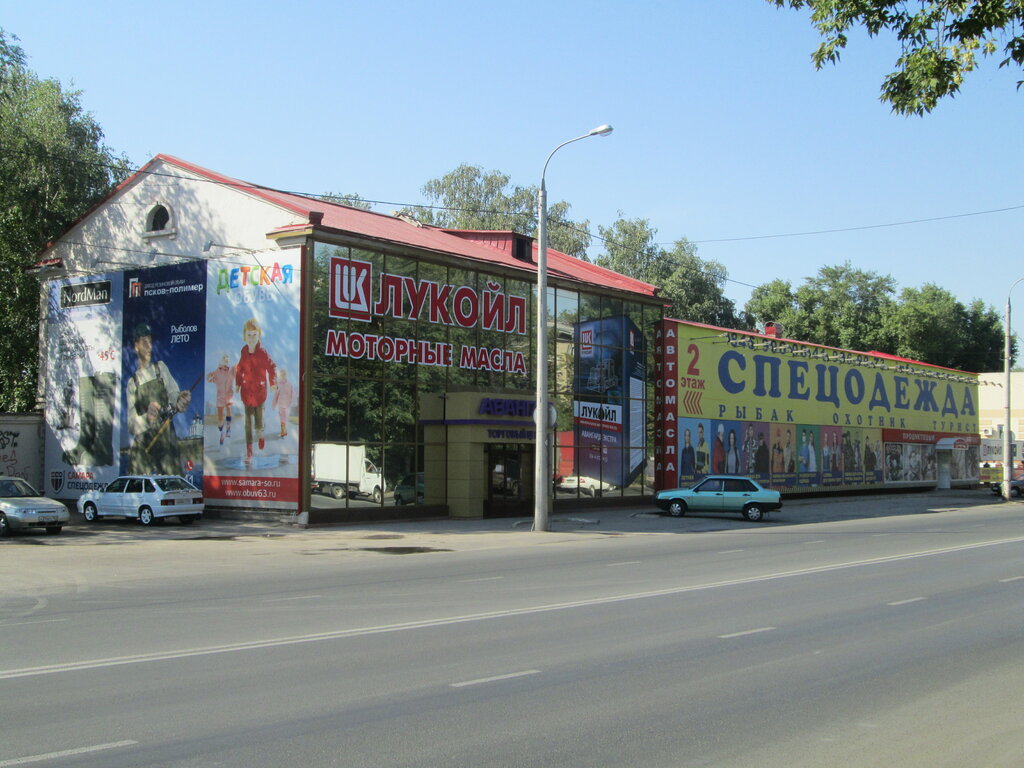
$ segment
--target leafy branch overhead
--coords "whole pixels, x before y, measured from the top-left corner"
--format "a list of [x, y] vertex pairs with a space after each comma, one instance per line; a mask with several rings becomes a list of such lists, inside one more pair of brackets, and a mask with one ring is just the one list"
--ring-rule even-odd
[[[881, 88], [881, 100], [890, 104], [895, 112], [906, 115], [922, 115], [933, 110], [942, 98], [955, 96], [967, 76], [978, 66], [978, 56], [1003, 55], [999, 67], [1024, 66], [1024, 37], [1020, 34], [1024, 13], [1024, 2], [1019, 0], [813, 0], [766, 0], [776, 6], [810, 10], [812, 22], [824, 39], [812, 56], [817, 68], [838, 62], [851, 29], [861, 27], [873, 36], [888, 31], [895, 34], [902, 48], [895, 70], [886, 77]], [[1018, 90], [1024, 81], [1017, 81]]]

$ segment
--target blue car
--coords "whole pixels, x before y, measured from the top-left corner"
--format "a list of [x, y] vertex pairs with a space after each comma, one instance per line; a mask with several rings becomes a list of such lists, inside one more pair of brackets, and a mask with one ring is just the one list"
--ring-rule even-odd
[[717, 512], [739, 512], [747, 520], [756, 522], [764, 520], [768, 512], [782, 507], [781, 495], [778, 491], [766, 489], [753, 479], [740, 476], [715, 475], [709, 476], [686, 488], [677, 488], [659, 491], [655, 495], [655, 501], [658, 507], [673, 516], [682, 516], [688, 511]]

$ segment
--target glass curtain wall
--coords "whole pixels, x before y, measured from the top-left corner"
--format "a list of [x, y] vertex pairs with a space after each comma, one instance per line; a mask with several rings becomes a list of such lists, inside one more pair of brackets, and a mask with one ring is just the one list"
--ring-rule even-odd
[[[469, 269], [433, 264], [412, 258], [317, 242], [314, 253], [312, 368], [312, 440], [316, 464], [319, 444], [343, 446], [348, 455], [347, 486], [322, 482], [313, 502], [345, 508], [418, 504], [423, 496], [424, 432], [419, 422], [419, 404], [424, 396], [465, 389], [520, 392], [531, 397], [535, 386], [533, 355], [534, 284]], [[549, 378], [558, 414], [555, 435], [556, 499], [652, 493], [651, 391], [653, 379], [651, 329], [661, 309], [576, 291], [549, 289]], [[504, 293], [504, 307], [520, 301], [525, 312], [525, 333], [512, 324], [485, 317], [484, 305]], [[368, 339], [390, 339], [383, 354], [370, 354]], [[385, 481], [380, 497], [373, 496], [374, 473]], [[478, 323], [467, 323], [475, 300]], [[351, 310], [362, 299], [362, 312]], [[446, 308], [433, 310], [431, 300]], [[444, 364], [445, 349], [452, 359]], [[461, 311], [463, 323], [453, 319]]]

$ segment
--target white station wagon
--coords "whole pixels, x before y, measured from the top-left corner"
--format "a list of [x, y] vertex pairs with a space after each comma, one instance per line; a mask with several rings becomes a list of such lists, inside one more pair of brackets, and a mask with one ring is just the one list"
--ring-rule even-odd
[[122, 476], [109, 483], [103, 491], [88, 491], [77, 500], [78, 508], [86, 522], [93, 522], [104, 516], [115, 516], [138, 519], [142, 525], [148, 526], [167, 517], [178, 517], [181, 523], [187, 525], [199, 519], [204, 509], [202, 492], [183, 478], [178, 476], [145, 475], [141, 476]]

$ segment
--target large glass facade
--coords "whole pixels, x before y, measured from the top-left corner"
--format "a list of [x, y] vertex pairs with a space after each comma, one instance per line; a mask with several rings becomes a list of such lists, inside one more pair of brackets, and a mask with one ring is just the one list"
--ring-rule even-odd
[[[314, 446], [313, 507], [342, 509], [423, 504], [424, 499], [446, 500], [424, 488], [424, 457], [445, 448], [437, 434], [424, 429], [421, 403], [449, 392], [505, 393], [509, 398], [534, 399], [535, 287], [532, 283], [473, 269], [331, 244], [315, 244], [312, 319], [312, 442]], [[557, 415], [553, 450], [556, 500], [652, 493], [651, 366], [651, 328], [661, 317], [660, 307], [560, 288], [548, 289], [550, 381]], [[317, 444], [347, 447], [346, 487], [336, 478], [329, 481], [317, 462]]]

